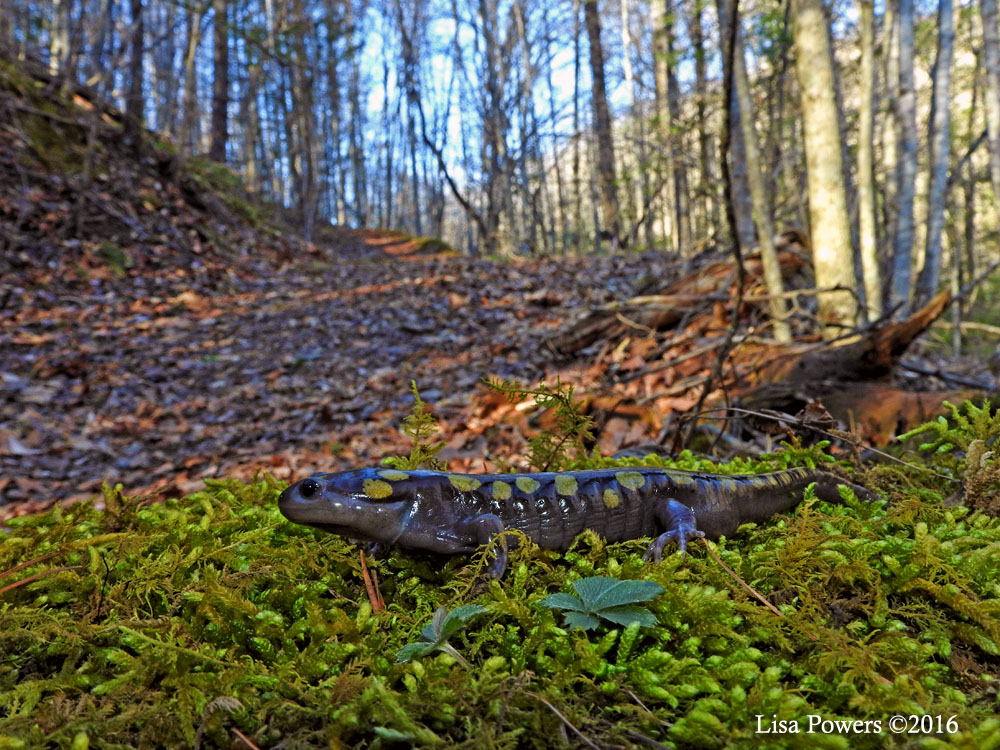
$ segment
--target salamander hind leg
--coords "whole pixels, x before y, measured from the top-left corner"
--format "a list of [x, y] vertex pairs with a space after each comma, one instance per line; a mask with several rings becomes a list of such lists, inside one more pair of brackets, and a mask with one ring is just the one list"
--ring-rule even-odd
[[508, 553], [505, 536], [500, 536], [505, 529], [501, 520], [496, 514], [481, 514], [466, 519], [459, 524], [458, 530], [461, 535], [469, 537], [476, 545], [492, 544], [493, 559], [488, 563], [487, 574], [492, 578], [498, 579], [502, 577], [506, 569]]
[[643, 558], [646, 562], [651, 558], [657, 562], [661, 561], [664, 547], [669, 543], [676, 543], [682, 555], [686, 552], [687, 542], [696, 538], [703, 538], [705, 533], [697, 529], [695, 514], [691, 508], [673, 499], [658, 501], [655, 511], [656, 516], [666, 531], [658, 536], [644, 554]]

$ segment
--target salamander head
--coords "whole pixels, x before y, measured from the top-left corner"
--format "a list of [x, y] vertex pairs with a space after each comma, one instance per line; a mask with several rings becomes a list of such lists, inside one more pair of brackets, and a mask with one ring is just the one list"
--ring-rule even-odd
[[397, 540], [405, 527], [413, 504], [411, 499], [393, 499], [391, 487], [370, 469], [337, 473], [319, 473], [291, 485], [279, 495], [279, 509], [288, 520], [357, 539], [391, 544]]

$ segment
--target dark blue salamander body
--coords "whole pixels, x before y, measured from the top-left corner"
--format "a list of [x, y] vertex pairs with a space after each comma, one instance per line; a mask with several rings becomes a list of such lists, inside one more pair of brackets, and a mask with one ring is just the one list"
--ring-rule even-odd
[[[839, 484], [849, 486], [860, 500], [876, 500], [874, 493], [826, 472], [801, 468], [758, 475], [723, 475], [648, 468], [618, 468], [575, 472], [481, 475], [386, 469], [366, 469], [335, 473], [320, 473], [289, 486], [279, 497], [279, 509], [289, 520], [357, 539], [446, 554], [471, 552], [506, 529], [518, 529], [543, 549], [566, 550], [578, 534], [588, 528], [612, 542], [655, 536], [645, 555], [660, 561], [665, 544], [675, 542], [682, 551], [691, 538], [731, 535], [741, 523], [761, 522], [798, 504], [807, 485], [815, 482], [819, 499], [840, 503]], [[500, 578], [506, 567], [506, 548], [499, 544], [489, 574]]]

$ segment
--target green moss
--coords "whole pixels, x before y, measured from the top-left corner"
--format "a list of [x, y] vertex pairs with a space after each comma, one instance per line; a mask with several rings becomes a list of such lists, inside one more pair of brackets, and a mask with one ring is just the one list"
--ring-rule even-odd
[[417, 237], [412, 239], [416, 246], [416, 253], [421, 254], [435, 254], [444, 253], [457, 255], [458, 253], [455, 249], [443, 240], [435, 237]]
[[[388, 610], [371, 611], [355, 549], [342, 538], [285, 522], [275, 506], [281, 484], [264, 477], [252, 482], [208, 481], [205, 491], [151, 505], [106, 489], [103, 512], [86, 503], [12, 521], [0, 541], [0, 747], [74, 747], [84, 735], [90, 747], [230, 747], [237, 729], [263, 748], [440, 746], [514, 748], [579, 747], [580, 741], [564, 720], [598, 746], [637, 746], [645, 736], [668, 747], [927, 747], [998, 748], [997, 687], [1000, 676], [1000, 522], [978, 512], [941, 505], [939, 478], [880, 471], [865, 480], [892, 500], [887, 507], [825, 504], [809, 498], [795, 512], [743, 530], [713, 545], [727, 566], [780, 609], [781, 618], [754, 599], [697, 543], [685, 558], [672, 554], [656, 565], [641, 562], [648, 540], [609, 545], [588, 531], [564, 555], [525, 545], [513, 550], [504, 581], [477, 584], [485, 553], [447, 558], [396, 551], [374, 563]], [[582, 578], [600, 575], [657, 582], [665, 591], [647, 604], [659, 625], [643, 628], [566, 629], [540, 601]], [[808, 722], [808, 718], [885, 721], [894, 714], [953, 715], [959, 731], [933, 739], [891, 734], [757, 734], [757, 719]], [[450, 639], [470, 668], [445, 652], [397, 665], [395, 656], [439, 610], [474, 604], [489, 608]], [[771, 467], [822, 460], [819, 451], [796, 448], [766, 459]], [[705, 469], [699, 458], [684, 454], [674, 465]], [[762, 465], [736, 462], [716, 469], [740, 473]]]
[[0, 58], [0, 90], [12, 93], [24, 106], [12, 106], [9, 111], [18, 126], [17, 130], [25, 136], [33, 157], [48, 168], [72, 175], [78, 174], [83, 169], [85, 150], [85, 131], [81, 124], [73, 121], [67, 113], [74, 109], [65, 98], [51, 91], [49, 86], [22, 73], [17, 67], [6, 60]]
[[254, 228], [262, 228], [266, 219], [264, 207], [250, 202], [245, 184], [240, 176], [228, 166], [206, 158], [197, 156], [190, 156], [184, 160], [184, 173], [201, 189], [211, 193], [237, 215]]

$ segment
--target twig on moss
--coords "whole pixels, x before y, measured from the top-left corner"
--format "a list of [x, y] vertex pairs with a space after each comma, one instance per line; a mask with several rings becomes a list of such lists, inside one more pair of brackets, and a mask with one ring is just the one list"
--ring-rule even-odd
[[30, 566], [36, 563], [44, 561], [56, 556], [61, 553], [55, 551], [21, 563], [6, 571], [0, 573], [0, 579], [1, 579], [17, 571]]
[[365, 557], [364, 550], [360, 550], [361, 570], [365, 586], [372, 608], [373, 613], [385, 610], [385, 603], [378, 586], [377, 575], [376, 571], [368, 568]]
[[[709, 541], [703, 539], [706, 548], [710, 554], [722, 568], [728, 572], [732, 578], [744, 588], [748, 592], [762, 603], [775, 614], [782, 618], [788, 620], [787, 616], [765, 598], [748, 584], [726, 564], [708, 542]], [[818, 638], [808, 632], [804, 632], [813, 642], [818, 642]]]
[[563, 722], [565, 726], [571, 730], [588, 746], [596, 750], [600, 750], [600, 748], [590, 740], [578, 729], [557, 709], [550, 702], [540, 695], [531, 691], [524, 691], [526, 694], [535, 698], [546, 706]]
[[77, 565], [62, 567], [38, 573], [21, 580], [8, 585], [0, 589], [0, 595], [26, 584], [57, 573], [81, 568], [84, 566]]

